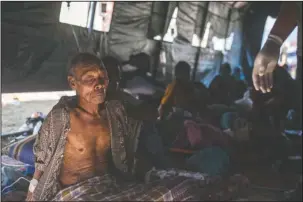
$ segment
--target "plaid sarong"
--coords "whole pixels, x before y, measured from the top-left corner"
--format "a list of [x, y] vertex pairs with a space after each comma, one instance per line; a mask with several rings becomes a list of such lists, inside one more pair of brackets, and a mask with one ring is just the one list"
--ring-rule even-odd
[[52, 201], [196, 201], [213, 199], [214, 200], [228, 200], [237, 199], [239, 194], [247, 185], [247, 179], [240, 175], [233, 176], [226, 181], [219, 177], [210, 177], [204, 174], [174, 169], [168, 170], [152, 170], [146, 174], [145, 184], [139, 183], [134, 183], [118, 182], [116, 179], [109, 175], [105, 175], [92, 178], [69, 187], [60, 191]]
[[160, 179], [150, 182], [146, 184], [138, 183], [118, 183], [114, 178], [109, 175], [105, 175], [100, 177], [95, 177], [69, 187], [60, 191], [52, 201], [187, 201], [198, 200], [194, 193], [198, 193], [197, 191], [198, 185], [198, 181], [194, 179], [180, 176], [176, 176], [162, 180]]

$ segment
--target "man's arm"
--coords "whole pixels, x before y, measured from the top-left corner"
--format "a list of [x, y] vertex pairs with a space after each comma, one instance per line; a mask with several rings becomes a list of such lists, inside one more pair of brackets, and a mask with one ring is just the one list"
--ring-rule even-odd
[[50, 130], [52, 118], [52, 112], [50, 112], [44, 121], [37, 135], [36, 140], [33, 147], [33, 150], [35, 158], [35, 170], [32, 181], [30, 183], [34, 185], [30, 185], [26, 201], [32, 200], [32, 197], [33, 191], [37, 185], [36, 183], [31, 183], [34, 181], [39, 182], [39, 180], [43, 174], [44, 172], [45, 166], [47, 166], [50, 161], [51, 157], [51, 151], [52, 145], [50, 135]]
[[169, 103], [171, 101], [173, 94], [174, 89], [176, 85], [176, 84], [175, 80], [173, 83], [169, 84], [168, 85], [165, 91], [163, 98], [161, 100], [161, 105], [165, 105]]
[[256, 90], [261, 90], [263, 93], [270, 92], [273, 85], [273, 72], [277, 65], [278, 60], [280, 55], [280, 48], [288, 36], [293, 30], [297, 26], [298, 14], [299, 10], [296, 2], [283, 2], [281, 6], [280, 12], [274, 25], [264, 46], [257, 56], [255, 60], [254, 65], [252, 76], [254, 86]]
[[275, 35], [281, 38], [283, 42], [286, 40], [289, 35], [294, 29], [297, 25], [298, 11], [297, 7], [296, 2], [292, 1], [285, 1], [287, 2], [282, 2], [281, 8], [279, 14], [273, 27], [270, 33], [270, 35]]
[[158, 108], [158, 114], [161, 119], [164, 113], [165, 107], [169, 105], [170, 104], [171, 104], [173, 96], [176, 83], [175, 80], [173, 83], [169, 84], [168, 85], [165, 91], [164, 95], [161, 100], [160, 105]]

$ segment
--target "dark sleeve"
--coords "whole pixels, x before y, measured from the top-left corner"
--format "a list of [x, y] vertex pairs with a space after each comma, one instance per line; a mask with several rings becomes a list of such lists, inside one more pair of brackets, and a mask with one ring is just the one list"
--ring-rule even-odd
[[138, 141], [141, 129], [142, 123], [142, 121], [137, 120], [133, 118], [134, 117], [128, 115], [125, 104], [123, 102], [116, 100], [111, 100], [109, 105], [111, 109], [116, 115], [120, 123], [121, 124], [125, 126], [125, 130], [123, 135], [125, 143], [126, 155], [127, 161], [127, 165], [130, 172], [134, 174], [134, 170], [136, 162], [136, 158], [135, 158], [138, 145]]

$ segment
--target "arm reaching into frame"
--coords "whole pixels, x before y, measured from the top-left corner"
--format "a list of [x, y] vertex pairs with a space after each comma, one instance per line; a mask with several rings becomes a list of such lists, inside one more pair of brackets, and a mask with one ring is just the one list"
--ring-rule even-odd
[[291, 32], [292, 32], [297, 25], [298, 15], [299, 10], [296, 2], [283, 2], [281, 7], [280, 12], [274, 25], [264, 46], [261, 50], [257, 55], [255, 60], [254, 65], [252, 76], [254, 86], [256, 90], [261, 90], [263, 93], [270, 92], [273, 85], [273, 72], [277, 65], [280, 53], [280, 49], [283, 43]]

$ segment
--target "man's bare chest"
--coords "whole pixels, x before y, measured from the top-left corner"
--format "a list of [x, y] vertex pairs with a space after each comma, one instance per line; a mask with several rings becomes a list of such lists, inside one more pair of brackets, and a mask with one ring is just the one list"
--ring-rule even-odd
[[67, 152], [78, 152], [87, 153], [96, 152], [97, 156], [101, 152], [110, 148], [110, 131], [108, 125], [107, 119], [95, 119], [97, 120], [86, 119], [86, 117], [76, 116], [73, 114], [71, 114], [70, 119], [70, 130], [67, 136], [66, 151]]

